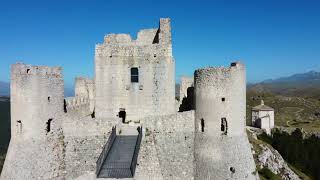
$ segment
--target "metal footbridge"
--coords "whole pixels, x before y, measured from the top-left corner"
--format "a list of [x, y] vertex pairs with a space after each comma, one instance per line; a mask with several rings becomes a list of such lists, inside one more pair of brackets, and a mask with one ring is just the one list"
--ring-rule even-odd
[[107, 142], [104, 147], [102, 152], [99, 157], [96, 164], [96, 174], [97, 178], [130, 178], [134, 176], [137, 160], [139, 150], [142, 136], [142, 128], [140, 127], [137, 128], [138, 134], [136, 135], [116, 135], [116, 128], [114, 127], [110, 136]]

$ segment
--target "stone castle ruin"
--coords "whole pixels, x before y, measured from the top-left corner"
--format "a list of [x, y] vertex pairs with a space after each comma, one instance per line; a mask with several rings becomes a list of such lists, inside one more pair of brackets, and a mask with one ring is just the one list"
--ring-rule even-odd
[[[102, 44], [95, 45], [95, 75], [93, 79], [78, 77], [75, 82], [75, 97], [64, 97], [64, 83], [61, 67], [34, 66], [18, 63], [11, 66], [11, 139], [2, 173], [1, 179], [87, 179], [113, 178], [154, 179], [256, 179], [256, 170], [249, 143], [245, 132], [246, 90], [246, 81], [245, 66], [239, 62], [232, 63], [230, 67], [209, 67], [196, 70], [193, 79], [185, 78], [180, 89], [180, 102], [175, 101], [175, 63], [172, 52], [170, 19], [161, 17], [159, 27], [155, 29], [146, 29], [139, 31], [136, 39], [132, 39], [128, 34], [107, 34]], [[187, 102], [187, 106], [181, 108]]]

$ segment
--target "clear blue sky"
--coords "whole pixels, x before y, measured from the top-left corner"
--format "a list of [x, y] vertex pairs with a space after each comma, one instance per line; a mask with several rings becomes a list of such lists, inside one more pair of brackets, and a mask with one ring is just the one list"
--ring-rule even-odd
[[117, 33], [129, 33], [134, 37], [139, 29], [157, 27], [159, 17], [170, 17], [172, 21], [173, 45], [173, 51], [176, 62], [176, 79], [182, 75], [192, 75], [194, 70], [199, 67], [206, 66], [228, 65], [231, 61], [241, 59], [247, 66], [248, 82], [255, 82], [266, 79], [279, 77], [312, 70], [320, 71], [320, 2], [309, 0], [304, 1], [290, 0], [255, 0], [249, 1], [231, 0], [191, 1], [185, 0], [181, 1], [165, 0], [156, 1], [110, 0], [90, 0], [84, 1], [50, 0], [32, 1], [0, 0], [0, 81], [9, 81], [9, 70], [10, 64], [21, 62], [38, 65], [58, 65], [63, 67], [66, 85], [71, 86], [75, 76], [84, 76], [93, 77], [94, 71], [94, 49], [96, 43], [101, 43], [105, 34], [112, 32]]

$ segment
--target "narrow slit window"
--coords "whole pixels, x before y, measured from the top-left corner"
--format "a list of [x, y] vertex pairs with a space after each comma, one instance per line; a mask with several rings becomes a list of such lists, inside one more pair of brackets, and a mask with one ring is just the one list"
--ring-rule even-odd
[[139, 81], [139, 71], [137, 67], [133, 67], [132, 69], [131, 67], [131, 82], [136, 83], [140, 82]]
[[64, 106], [63, 104], [64, 113], [67, 113], [67, 104], [65, 98], [64, 101]]
[[17, 123], [17, 132], [20, 133], [22, 132], [22, 124], [21, 120], [18, 120]]
[[221, 118], [221, 130], [222, 134], [227, 135], [228, 126], [226, 118]]
[[46, 124], [47, 125], [46, 130], [47, 133], [51, 131], [51, 121], [54, 119], [49, 119]]
[[204, 132], [205, 122], [204, 124], [204, 119], [202, 117], [201, 122], [201, 132]]

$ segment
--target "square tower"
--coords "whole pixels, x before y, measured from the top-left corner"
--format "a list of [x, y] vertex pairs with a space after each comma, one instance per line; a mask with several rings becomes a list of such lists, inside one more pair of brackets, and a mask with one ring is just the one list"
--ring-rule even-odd
[[111, 118], [122, 117], [124, 122], [128, 120], [138, 120], [147, 116], [171, 114], [175, 112], [175, 81], [174, 77], [175, 73], [175, 63], [172, 54], [171, 36], [170, 19], [162, 18], [158, 29], [145, 29], [138, 32], [137, 39], [132, 39], [130, 35], [126, 34], [109, 34], [105, 36], [103, 44], [97, 44], [95, 52], [95, 114], [97, 118]]

